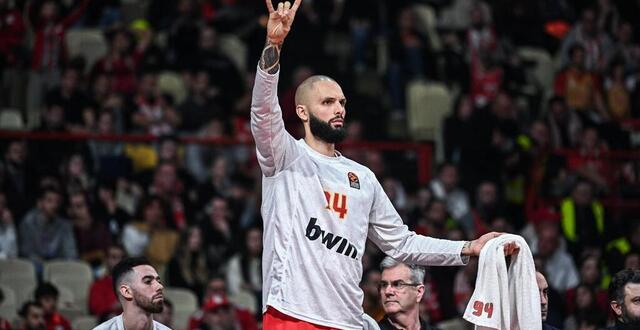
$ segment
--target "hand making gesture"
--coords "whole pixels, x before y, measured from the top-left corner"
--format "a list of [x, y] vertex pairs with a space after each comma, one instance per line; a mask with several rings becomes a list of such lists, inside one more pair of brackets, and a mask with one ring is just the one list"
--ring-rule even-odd
[[302, 0], [295, 0], [293, 5], [288, 1], [278, 3], [277, 10], [273, 7], [272, 0], [265, 0], [269, 11], [269, 16], [267, 26], [267, 41], [260, 60], [259, 65], [262, 70], [271, 74], [275, 74], [279, 68], [279, 62], [281, 46], [289, 32], [297, 11]]
[[289, 32], [297, 11], [302, 0], [295, 0], [292, 6], [289, 1], [278, 3], [277, 9], [273, 8], [272, 0], [265, 0], [269, 11], [269, 16], [267, 26], [267, 41], [276, 45], [281, 45]]

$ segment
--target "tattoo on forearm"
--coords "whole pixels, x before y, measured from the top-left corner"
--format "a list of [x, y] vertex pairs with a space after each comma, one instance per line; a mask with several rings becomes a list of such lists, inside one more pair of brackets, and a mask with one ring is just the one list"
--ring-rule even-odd
[[262, 53], [260, 60], [259, 65], [262, 70], [267, 72], [270, 74], [274, 74], [278, 72], [279, 66], [280, 50], [280, 46], [267, 41]]

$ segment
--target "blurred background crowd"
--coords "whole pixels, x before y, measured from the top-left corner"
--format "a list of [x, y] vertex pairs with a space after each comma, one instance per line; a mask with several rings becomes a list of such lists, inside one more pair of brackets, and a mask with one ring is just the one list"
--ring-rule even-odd
[[[166, 287], [187, 289], [197, 300], [198, 312], [174, 325], [177, 329], [216, 329], [217, 324], [235, 324], [246, 330], [259, 326], [261, 307], [261, 258], [260, 177], [248, 123], [253, 79], [265, 36], [266, 11], [261, 0], [0, 0], [0, 144], [0, 258], [29, 260], [35, 274], [34, 295], [15, 293], [13, 316], [26, 299], [64, 298], [81, 307], [73, 313], [42, 303], [47, 322], [89, 314], [100, 320], [120, 311], [109, 285], [109, 270], [123, 255], [148, 257], [162, 275]], [[640, 268], [640, 155], [637, 151], [640, 110], [640, 19], [640, 1], [502, 0], [304, 0], [281, 57], [280, 100], [287, 129], [298, 138], [302, 134], [293, 103], [295, 87], [314, 72], [329, 75], [341, 83], [347, 97], [348, 142], [377, 141], [427, 141], [433, 145], [432, 176], [428, 182], [416, 181], [416, 154], [410, 150], [393, 153], [344, 145], [343, 154], [372, 168], [408, 227], [420, 234], [449, 239], [471, 239], [492, 230], [522, 234], [530, 244], [538, 267], [545, 273], [551, 289], [549, 323], [564, 329], [594, 329], [605, 325], [609, 317], [606, 289], [610, 275], [624, 268]], [[461, 317], [474, 287], [477, 260], [464, 268], [429, 268], [422, 313], [432, 324]], [[378, 290], [380, 253], [373, 245], [364, 253], [364, 311], [379, 319], [382, 315]], [[81, 289], [51, 284], [51, 260], [79, 260], [90, 269], [90, 285]], [[194, 143], [189, 138], [212, 139], [218, 143]], [[13, 139], [15, 132], [30, 132]]]

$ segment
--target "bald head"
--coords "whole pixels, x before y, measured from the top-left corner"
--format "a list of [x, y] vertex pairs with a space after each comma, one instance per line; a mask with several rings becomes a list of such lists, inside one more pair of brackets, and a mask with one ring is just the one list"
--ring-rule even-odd
[[303, 81], [298, 87], [295, 94], [295, 102], [296, 106], [299, 105], [307, 105], [309, 100], [310, 96], [314, 90], [314, 86], [316, 82], [322, 81], [326, 81], [335, 82], [335, 80], [327, 76], [321, 75], [313, 75]]
[[544, 276], [541, 272], [536, 272], [536, 279], [539, 290], [541, 309], [541, 317], [543, 322], [546, 321], [548, 313], [548, 284]]

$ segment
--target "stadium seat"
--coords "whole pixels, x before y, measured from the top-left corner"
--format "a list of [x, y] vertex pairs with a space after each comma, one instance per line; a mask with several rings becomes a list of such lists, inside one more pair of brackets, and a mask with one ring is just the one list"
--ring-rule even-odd
[[69, 54], [71, 57], [78, 56], [82, 56], [86, 61], [86, 71], [90, 70], [93, 66], [94, 63], [107, 54], [108, 46], [102, 30], [97, 29], [71, 29], [66, 34], [65, 38], [67, 43]]
[[96, 317], [92, 316], [79, 316], [81, 317], [76, 317], [72, 322], [72, 329], [77, 330], [90, 330], [94, 328], [98, 323], [98, 321]]
[[198, 309], [198, 303], [196, 295], [190, 290], [182, 288], [170, 287], [166, 287], [164, 290], [164, 297], [173, 303], [174, 309], [173, 319], [174, 329], [179, 330], [183, 330], [187, 329], [189, 317]]
[[81, 316], [87, 315], [86, 302], [82, 302], [77, 299], [74, 292], [71, 288], [65, 286], [59, 285], [55, 285], [59, 292], [58, 305], [58, 310], [63, 316], [69, 320], [73, 320]]
[[230, 34], [225, 34], [220, 36], [219, 40], [220, 46], [220, 50], [232, 60], [238, 70], [242, 73], [247, 71], [246, 65], [247, 51], [248, 53], [247, 47], [237, 36]]
[[18, 109], [7, 108], [0, 111], [0, 129], [13, 130], [25, 130], [25, 125], [24, 120], [21, 113]]
[[526, 47], [522, 47], [517, 50], [518, 55], [524, 60], [536, 63], [534, 68], [533, 68], [531, 73], [541, 88], [546, 91], [550, 91], [553, 89], [554, 69], [553, 59], [546, 50]]
[[185, 84], [182, 78], [179, 74], [169, 71], [165, 71], [160, 74], [158, 78], [158, 86], [161, 92], [170, 94], [173, 97], [175, 105], [180, 104], [187, 96], [187, 89]]
[[49, 281], [61, 290], [61, 288], [66, 288], [70, 290], [72, 295], [73, 308], [78, 307], [83, 314], [87, 309], [87, 303], [90, 285], [93, 281], [93, 277], [91, 268], [86, 262], [78, 261], [50, 261], [45, 263], [43, 277], [45, 281]]
[[0, 260], [0, 281], [6, 283], [11, 280], [17, 279], [21, 279], [32, 280], [35, 284], [37, 281], [35, 267], [31, 261], [24, 259], [16, 258], [8, 259]]
[[21, 279], [19, 278], [14, 278], [7, 280], [1, 280], [0, 285], [8, 286], [13, 289], [15, 298], [15, 302], [17, 309], [21, 306], [26, 302], [33, 299], [33, 293], [38, 283], [34, 280], [26, 278]]
[[13, 320], [16, 316], [19, 306], [17, 305], [16, 296], [15, 292], [13, 288], [9, 286], [4, 284], [0, 284], [0, 289], [2, 292], [4, 299], [0, 305], [0, 317], [6, 320]]
[[417, 22], [418, 27], [422, 33], [428, 37], [432, 50], [437, 52], [441, 50], [442, 46], [439, 35], [436, 29], [437, 25], [437, 17], [435, 11], [431, 6], [423, 4], [418, 4], [414, 6], [414, 10]]
[[[421, 81], [414, 81], [409, 83], [407, 90], [407, 115], [409, 132], [412, 138], [416, 140], [433, 140], [436, 144], [436, 150], [442, 150], [442, 135], [441, 130], [443, 119], [451, 112], [452, 104], [452, 97], [450, 92], [444, 84], [440, 83], [432, 83]], [[438, 155], [438, 159], [442, 155]]]
[[235, 306], [243, 308], [249, 310], [253, 315], [257, 312], [256, 308], [257, 302], [255, 296], [248, 292], [243, 290], [241, 290], [236, 293], [230, 296], [229, 299]]

